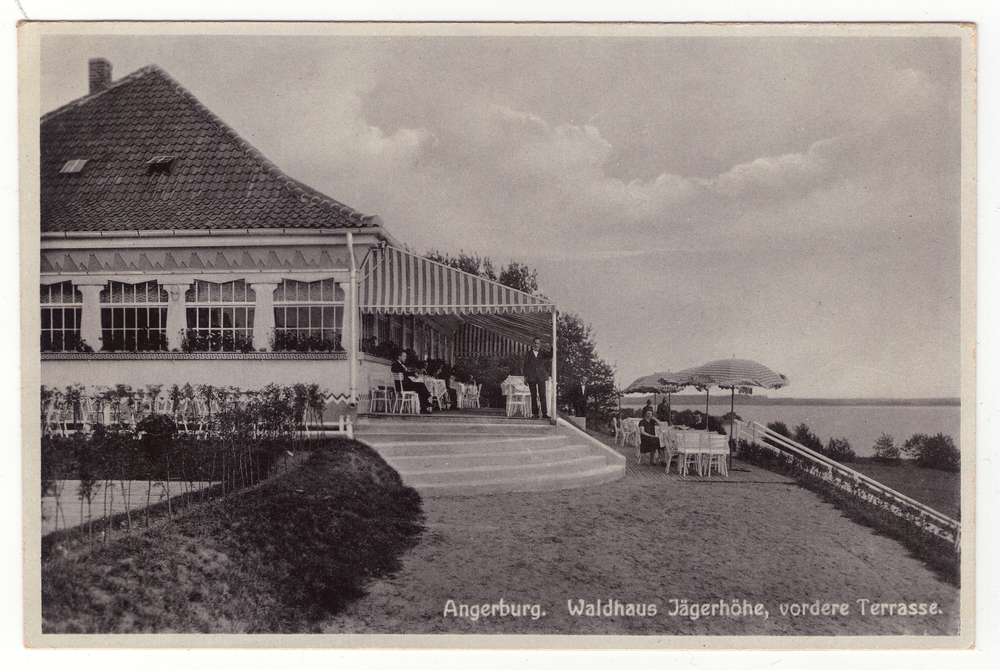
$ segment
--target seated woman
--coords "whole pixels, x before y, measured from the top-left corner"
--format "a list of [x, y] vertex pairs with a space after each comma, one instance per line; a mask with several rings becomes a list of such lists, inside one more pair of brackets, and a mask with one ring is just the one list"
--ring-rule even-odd
[[[640, 437], [640, 454], [650, 453], [650, 465], [655, 465], [656, 454], [662, 450], [660, 439], [656, 434], [656, 428], [661, 422], [654, 418], [652, 409], [647, 409], [643, 419], [639, 421]], [[661, 462], [666, 459], [661, 458]]]

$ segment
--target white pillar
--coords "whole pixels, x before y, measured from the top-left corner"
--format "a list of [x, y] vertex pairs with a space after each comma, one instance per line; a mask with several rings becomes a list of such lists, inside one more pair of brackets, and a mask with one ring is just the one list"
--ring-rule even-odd
[[347, 232], [348, 251], [350, 262], [349, 296], [348, 301], [349, 313], [349, 333], [347, 350], [349, 365], [349, 403], [352, 409], [358, 405], [358, 369], [359, 347], [359, 334], [358, 327], [359, 317], [357, 271], [352, 232]]
[[557, 312], [553, 309], [552, 318], [552, 391], [549, 398], [549, 415], [554, 423], [556, 417], [557, 399], [558, 388], [557, 373]]
[[277, 283], [251, 283], [251, 287], [255, 292], [255, 302], [253, 336], [253, 347], [258, 350], [266, 349], [270, 350], [275, 327], [273, 300], [273, 295], [278, 285]]
[[80, 291], [83, 299], [81, 313], [80, 336], [84, 342], [96, 351], [102, 350], [101, 335], [102, 337], [100, 293], [106, 285], [81, 285], [76, 285]]
[[182, 334], [186, 327], [186, 292], [191, 287], [191, 283], [182, 283], [178, 284], [163, 284], [164, 289], [168, 292], [168, 303], [166, 328], [167, 348], [180, 350], [182, 341]]

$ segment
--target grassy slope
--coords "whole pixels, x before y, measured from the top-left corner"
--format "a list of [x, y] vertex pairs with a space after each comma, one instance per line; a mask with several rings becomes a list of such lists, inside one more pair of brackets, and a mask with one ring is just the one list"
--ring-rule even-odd
[[960, 513], [961, 493], [961, 474], [919, 467], [905, 461], [896, 466], [864, 460], [853, 463], [846, 463], [847, 466], [891, 488], [957, 520], [961, 519]]
[[166, 525], [101, 546], [44, 562], [42, 568], [43, 632], [51, 633], [208, 632], [305, 632], [314, 628], [319, 620], [362, 595], [365, 581], [398, 569], [400, 554], [415, 544], [422, 527], [419, 495], [401, 483], [397, 473], [366, 446], [348, 440], [334, 440], [314, 453], [303, 466], [236, 495], [192, 509]]

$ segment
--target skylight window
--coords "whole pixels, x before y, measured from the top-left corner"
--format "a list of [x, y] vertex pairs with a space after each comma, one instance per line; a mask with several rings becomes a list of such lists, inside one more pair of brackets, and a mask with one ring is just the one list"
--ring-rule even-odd
[[148, 161], [146, 164], [150, 174], [161, 172], [165, 173], [169, 173], [173, 161], [175, 160], [176, 156], [162, 155], [164, 156], [156, 156]]
[[77, 173], [81, 172], [88, 161], [87, 159], [74, 159], [66, 162], [60, 171], [62, 173]]

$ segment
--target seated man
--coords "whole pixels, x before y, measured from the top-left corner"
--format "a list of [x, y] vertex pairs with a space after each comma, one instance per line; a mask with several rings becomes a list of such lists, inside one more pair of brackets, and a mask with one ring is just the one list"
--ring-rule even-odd
[[450, 375], [445, 379], [447, 392], [449, 397], [450, 407], [451, 409], [455, 410], [459, 409], [458, 402], [457, 391], [454, 387], [456, 380], [455, 375]]
[[407, 355], [405, 350], [400, 352], [397, 360], [393, 362], [391, 370], [394, 375], [399, 374], [403, 374], [402, 385], [402, 391], [412, 391], [417, 393], [419, 400], [421, 413], [430, 413], [430, 393], [425, 384], [416, 381], [412, 379], [412, 372], [406, 367]]

